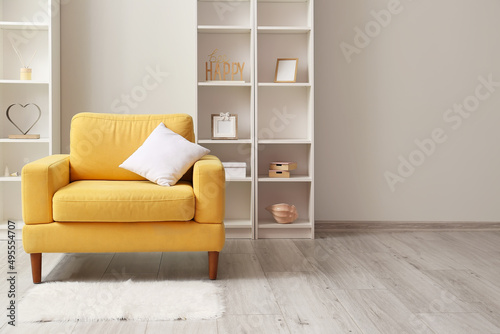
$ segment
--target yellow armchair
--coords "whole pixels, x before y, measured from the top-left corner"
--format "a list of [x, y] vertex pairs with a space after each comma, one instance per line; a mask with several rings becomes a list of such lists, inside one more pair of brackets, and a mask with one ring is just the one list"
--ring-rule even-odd
[[24, 226], [23, 231], [23, 245], [26, 252], [30, 254], [34, 284], [41, 282], [41, 253], [142, 252], [208, 251], [209, 279], [216, 279], [217, 274], [218, 256], [225, 243], [224, 219], [225, 175], [221, 162], [217, 157], [208, 155], [197, 161], [175, 186], [162, 187], [118, 166], [139, 147], [160, 122], [190, 141], [194, 141], [192, 117], [185, 114], [153, 115], [129, 115], [82, 113], [73, 118], [71, 126], [71, 147], [69, 155], [53, 155], [27, 164], [22, 171], [22, 198]]

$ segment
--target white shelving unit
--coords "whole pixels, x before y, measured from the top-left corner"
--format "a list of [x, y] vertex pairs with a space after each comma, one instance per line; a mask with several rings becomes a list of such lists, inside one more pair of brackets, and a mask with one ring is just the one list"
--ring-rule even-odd
[[[253, 26], [254, 8], [254, 1], [210, 1], [198, 0], [198, 90], [197, 135], [198, 143], [210, 149], [212, 154], [216, 155], [223, 161], [228, 162], [232, 161], [245, 162], [247, 166], [245, 179], [226, 179], [226, 216], [225, 220], [226, 234], [227, 238], [254, 238], [253, 224], [254, 220], [254, 186], [253, 181], [255, 177], [254, 167], [254, 94], [255, 88], [254, 75], [254, 46], [255, 30]], [[243, 71], [243, 82], [206, 81], [205, 63], [216, 48], [218, 56], [226, 56], [227, 61], [245, 63]], [[238, 114], [238, 140], [211, 140], [211, 115], [222, 113]]]
[[[230, 1], [198, 0], [198, 101], [197, 124], [198, 142], [208, 148], [223, 161], [247, 161], [247, 177], [239, 180], [228, 180], [226, 192], [226, 225], [228, 237], [258, 238], [314, 238], [314, 232], [314, 71], [313, 0], [238, 0]], [[245, 63], [244, 83], [210, 82], [205, 79], [205, 62], [214, 49], [236, 61]], [[238, 140], [211, 140], [211, 115], [222, 112], [238, 113]], [[299, 58], [296, 83], [273, 83], [277, 58]], [[282, 202], [296, 205], [300, 217], [293, 224], [277, 224], [265, 207]], [[273, 161], [295, 161], [299, 166], [288, 179], [268, 177], [269, 164]]]
[[[17, 228], [22, 227], [21, 196], [21, 177], [3, 176], [6, 165], [10, 172], [16, 172], [20, 175], [22, 167], [29, 162], [59, 152], [60, 144], [59, 134], [60, 128], [60, 31], [59, 1], [17, 0], [0, 0], [0, 110], [2, 114], [0, 133], [0, 229], [5, 227], [7, 220], [18, 221]], [[42, 113], [38, 122], [34, 125], [28, 134], [39, 134], [41, 139], [9, 139], [8, 135], [21, 133], [6, 118], [5, 111], [12, 104], [24, 104], [33, 103], [39, 106]], [[20, 107], [12, 107], [11, 117], [21, 129], [27, 129], [36, 119], [38, 111]], [[12, 42], [16, 45], [25, 61], [28, 62], [36, 50], [31, 65], [32, 71], [32, 80], [19, 80], [21, 65], [12, 46]]]

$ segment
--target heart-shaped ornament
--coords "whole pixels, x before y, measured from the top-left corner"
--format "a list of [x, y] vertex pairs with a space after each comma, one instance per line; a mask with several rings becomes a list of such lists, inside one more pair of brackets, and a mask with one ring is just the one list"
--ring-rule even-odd
[[[33, 103], [29, 103], [24, 105], [20, 104], [13, 104], [8, 107], [6, 111], [6, 116], [9, 121], [24, 135], [26, 135], [33, 127], [39, 120], [41, 117], [41, 110], [39, 106]], [[34, 110], [34, 112], [38, 111], [38, 114], [35, 121], [29, 125], [29, 122], [28, 124], [29, 128], [25, 131], [24, 131], [12, 120], [11, 115], [11, 108], [15, 106], [19, 106], [23, 109], [13, 109], [13, 111], [18, 110], [20, 110], [16, 112], [25, 112], [30, 110]], [[33, 106], [36, 108], [31, 108], [27, 109], [28, 106]], [[37, 114], [33, 115], [34, 116]]]

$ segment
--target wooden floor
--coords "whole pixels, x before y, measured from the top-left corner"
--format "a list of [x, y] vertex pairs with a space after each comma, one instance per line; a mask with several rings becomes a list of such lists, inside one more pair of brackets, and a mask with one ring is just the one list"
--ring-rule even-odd
[[[21, 324], [15, 329], [5, 324], [6, 316], [1, 314], [2, 333], [267, 333], [454, 333], [500, 333], [500, 231], [426, 232], [333, 232], [317, 233], [317, 240], [228, 240], [220, 258], [218, 280], [212, 283], [224, 286], [227, 310], [222, 318], [207, 321], [137, 322], [120, 321], [89, 323], [84, 322], [60, 323]], [[136, 279], [141, 280], [208, 280], [207, 253], [150, 253], [143, 254], [44, 254], [43, 281], [87, 281]], [[19, 274], [17, 290], [19, 300], [32, 285], [29, 268], [29, 258], [20, 248], [17, 260]], [[7, 281], [2, 279], [0, 285], [3, 313], [7, 304]], [[6, 273], [6, 241], [0, 241], [2, 272]]]

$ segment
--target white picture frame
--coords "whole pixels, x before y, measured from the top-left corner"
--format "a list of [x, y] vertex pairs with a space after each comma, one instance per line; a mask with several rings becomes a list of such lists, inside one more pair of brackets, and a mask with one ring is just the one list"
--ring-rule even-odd
[[295, 83], [296, 81], [298, 62], [298, 58], [278, 58], [276, 65], [275, 78], [274, 83]]
[[212, 124], [212, 139], [217, 140], [230, 139], [234, 140], [238, 139], [237, 122], [237, 115], [233, 114], [226, 114], [221, 113], [221, 114], [211, 114]]

